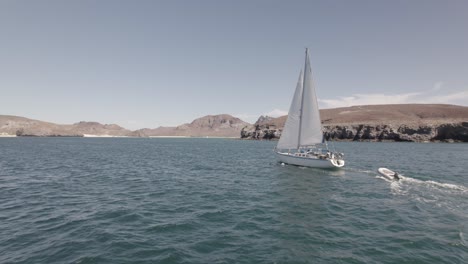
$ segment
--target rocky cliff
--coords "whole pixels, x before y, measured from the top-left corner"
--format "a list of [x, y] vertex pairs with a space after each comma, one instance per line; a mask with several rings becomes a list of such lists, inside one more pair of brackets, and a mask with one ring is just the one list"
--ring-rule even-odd
[[324, 135], [327, 140], [372, 141], [396, 141], [419, 142], [439, 141], [448, 142], [468, 142], [468, 122], [456, 122], [454, 123], [428, 124], [412, 125], [396, 124], [398, 125], [367, 125], [363, 124], [357, 125], [328, 125], [324, 126]]
[[[361, 106], [320, 110], [325, 138], [329, 140], [364, 141], [408, 141], [413, 142], [436, 141], [449, 141], [468, 142], [468, 107], [449, 105], [404, 104], [406, 105], [383, 105]], [[287, 116], [276, 118], [269, 118], [261, 117], [254, 125], [247, 127], [241, 131], [241, 138], [254, 139], [278, 139], [281, 135], [282, 129], [286, 120]]]

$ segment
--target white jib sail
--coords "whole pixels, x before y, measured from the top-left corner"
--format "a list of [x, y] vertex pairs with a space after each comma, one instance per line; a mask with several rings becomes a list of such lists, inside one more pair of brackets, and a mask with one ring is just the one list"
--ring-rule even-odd
[[291, 105], [288, 114], [287, 120], [281, 134], [277, 147], [279, 149], [297, 149], [299, 146], [299, 127], [301, 111], [301, 105], [303, 89], [303, 73], [301, 69], [299, 78]]
[[306, 56], [304, 74], [303, 94], [303, 98], [302, 102], [303, 106], [300, 127], [300, 132], [299, 145], [302, 146], [314, 145], [317, 144], [322, 143], [323, 135], [317, 99], [313, 82], [309, 58], [308, 49], [306, 49]]

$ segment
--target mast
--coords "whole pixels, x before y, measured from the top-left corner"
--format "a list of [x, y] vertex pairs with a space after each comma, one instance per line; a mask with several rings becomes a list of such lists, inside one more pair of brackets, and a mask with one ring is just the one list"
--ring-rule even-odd
[[[303, 112], [304, 98], [304, 91], [302, 92], [300, 110], [299, 123], [298, 142], [297, 150], [298, 149], [299, 149], [301, 145], [301, 139], [302, 121]], [[304, 90], [306, 86], [305, 85], [307, 70], [308, 49], [307, 47], [305, 52], [306, 54], [305, 59], [305, 63], [303, 81], [303, 88]]]

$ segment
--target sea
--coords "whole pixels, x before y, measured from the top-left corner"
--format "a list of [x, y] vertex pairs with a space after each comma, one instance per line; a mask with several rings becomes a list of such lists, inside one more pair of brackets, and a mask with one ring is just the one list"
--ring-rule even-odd
[[[177, 138], [20, 138], [0, 138], [0, 263], [452, 263], [468, 263], [468, 144], [423, 143], [330, 142], [330, 146], [345, 154], [346, 166], [339, 170], [324, 170], [277, 164], [273, 151], [276, 141], [249, 141], [230, 139]], [[400, 181], [389, 181], [377, 174], [378, 167], [386, 167], [403, 175]]]

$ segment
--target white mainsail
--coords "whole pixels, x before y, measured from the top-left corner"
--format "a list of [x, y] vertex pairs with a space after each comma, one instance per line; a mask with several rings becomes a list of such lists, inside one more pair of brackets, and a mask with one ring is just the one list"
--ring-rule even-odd
[[301, 109], [301, 105], [303, 89], [303, 74], [302, 70], [301, 70], [296, 88], [292, 102], [289, 110], [287, 119], [277, 146], [278, 149], [297, 149], [299, 145], [299, 132]]
[[304, 76], [302, 107], [301, 124], [300, 129], [299, 146], [307, 146], [322, 143], [323, 139], [323, 135], [317, 99], [315, 89], [313, 82], [309, 58], [308, 49], [306, 49], [306, 54]]
[[315, 92], [315, 88], [313, 84], [308, 52], [306, 48], [305, 70], [303, 75], [302, 70], [301, 72], [294, 96], [290, 107], [287, 120], [284, 127], [279, 141], [277, 147], [279, 149], [297, 149], [303, 146], [308, 146], [322, 143], [323, 137], [317, 100]]

